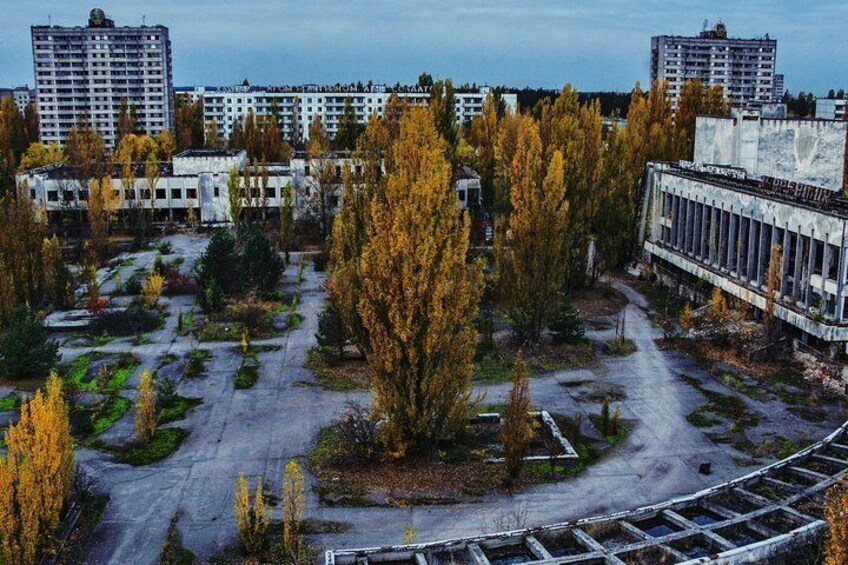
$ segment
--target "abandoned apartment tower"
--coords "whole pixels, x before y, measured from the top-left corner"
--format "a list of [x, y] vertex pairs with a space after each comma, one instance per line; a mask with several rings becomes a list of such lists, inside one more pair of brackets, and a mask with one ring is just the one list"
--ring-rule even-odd
[[[697, 117], [694, 162], [649, 163], [641, 227], [645, 254], [655, 273], [668, 283], [683, 284], [700, 279], [762, 310], [766, 308], [768, 293], [775, 292], [774, 315], [797, 329], [803, 342], [812, 339], [824, 344], [848, 346], [848, 292], [846, 288], [848, 264], [846, 232], [848, 228], [848, 199], [842, 193], [848, 121], [786, 119], [779, 108], [765, 107], [760, 110], [734, 110], [730, 117]], [[767, 289], [767, 274], [773, 250], [780, 252], [780, 288]]]

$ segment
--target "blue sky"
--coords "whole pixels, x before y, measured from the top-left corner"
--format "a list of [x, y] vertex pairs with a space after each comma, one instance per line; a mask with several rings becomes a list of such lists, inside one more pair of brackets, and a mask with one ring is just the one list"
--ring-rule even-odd
[[[254, 84], [287, 84], [353, 82], [414, 82], [421, 71], [460, 82], [557, 87], [569, 82], [581, 90], [629, 90], [636, 81], [647, 82], [650, 36], [660, 34], [694, 34], [701, 30], [704, 19], [725, 21], [731, 36], [748, 37], [770, 34], [778, 42], [778, 72], [783, 72], [790, 90], [811, 90], [822, 95], [830, 88], [848, 87], [848, 3], [844, 0], [793, 1], [737, 0], [688, 1], [678, 0], [346, 0], [219, 0], [100, 0], [99, 4], [118, 25], [138, 25], [144, 15], [148, 24], [166, 24], [171, 31], [175, 85], [231, 84], [247, 78]], [[49, 14], [54, 24], [83, 25], [94, 0], [0, 0], [0, 86], [11, 86], [33, 82], [29, 25], [47, 23]]]

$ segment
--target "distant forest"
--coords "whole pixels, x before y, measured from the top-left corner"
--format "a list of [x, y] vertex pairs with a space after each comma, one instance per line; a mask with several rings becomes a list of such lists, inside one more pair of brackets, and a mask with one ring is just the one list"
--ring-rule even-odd
[[[581, 103], [596, 99], [600, 101], [602, 115], [606, 117], [617, 117], [626, 118], [629, 107], [630, 97], [630, 92], [579, 92], [579, 99]], [[558, 98], [561, 90], [537, 88], [539, 89], [526, 88], [515, 90], [520, 108], [532, 108], [541, 100], [548, 97], [553, 101]]]

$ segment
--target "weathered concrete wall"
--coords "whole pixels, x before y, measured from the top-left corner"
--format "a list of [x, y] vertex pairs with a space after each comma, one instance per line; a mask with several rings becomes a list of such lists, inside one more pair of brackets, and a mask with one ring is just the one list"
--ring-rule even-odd
[[734, 118], [710, 117], [698, 117], [696, 121], [696, 129], [694, 161], [701, 164], [734, 165], [735, 150], [734, 130]]
[[758, 151], [759, 155], [756, 174], [793, 180], [839, 191], [842, 190], [845, 151], [848, 122], [817, 120], [761, 120]]
[[186, 175], [196, 175], [202, 173], [228, 173], [235, 166], [240, 172], [247, 161], [247, 155], [246, 151], [241, 151], [235, 155], [231, 156], [193, 156], [185, 157], [175, 156], [173, 159], [173, 173], [175, 176]]
[[696, 135], [694, 161], [699, 164], [713, 164], [743, 167], [751, 174], [779, 178], [822, 187], [837, 191], [842, 190], [846, 136], [848, 132], [848, 122], [823, 120], [755, 119], [738, 113], [730, 118], [708, 117], [698, 117], [696, 121]]

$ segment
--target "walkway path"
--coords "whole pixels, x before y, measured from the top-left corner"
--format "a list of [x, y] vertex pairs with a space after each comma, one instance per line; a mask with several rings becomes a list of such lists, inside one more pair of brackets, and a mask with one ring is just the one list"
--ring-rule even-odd
[[[230, 344], [202, 344], [214, 351], [205, 377], [183, 381], [178, 392], [183, 395], [201, 397], [204, 402], [181, 425], [192, 432], [177, 454], [157, 464], [139, 468], [116, 464], [100, 452], [81, 450], [77, 459], [93, 470], [112, 497], [88, 558], [90, 563], [155, 563], [172, 514], [181, 511], [180, 527], [186, 546], [203, 559], [236, 539], [231, 496], [233, 482], [240, 469], [250, 476], [265, 474], [270, 492], [277, 494], [286, 462], [311, 451], [319, 429], [336, 419], [348, 400], [368, 401], [366, 393], [333, 393], [302, 384], [314, 379], [302, 366], [308, 348], [313, 344], [318, 314], [323, 304], [323, 275], [308, 268], [304, 274], [299, 312], [306, 318], [299, 328], [267, 343], [280, 345], [278, 350], [260, 354], [262, 366], [258, 383], [251, 390], [235, 391], [232, 383], [240, 358]], [[620, 403], [622, 418], [636, 422], [631, 435], [616, 451], [576, 478], [558, 484], [533, 487], [523, 494], [488, 496], [481, 503], [409, 508], [322, 508], [313, 492], [308, 495], [307, 514], [310, 518], [345, 523], [350, 528], [346, 532], [315, 536], [312, 541], [320, 547], [344, 548], [400, 543], [408, 526], [414, 527], [419, 542], [554, 522], [653, 503], [726, 481], [752, 468], [738, 466], [733, 449], [717, 445], [686, 422], [685, 416], [706, 399], [678, 376], [683, 373], [707, 378], [693, 363], [680, 355], [660, 351], [653, 340], [660, 335], [643, 310], [644, 298], [620, 283], [615, 284], [632, 301], [627, 307], [628, 337], [634, 340], [639, 350], [625, 359], [603, 356], [590, 367], [556, 373], [531, 380], [533, 403], [547, 410], [569, 414], [598, 410], [596, 405], [577, 402], [560, 383], [588, 379], [622, 385], [628, 397]], [[182, 340], [160, 347], [149, 347], [150, 358], [186, 348]], [[506, 397], [508, 385], [486, 387], [487, 402], [496, 402]], [[587, 336], [599, 342], [612, 337], [612, 330], [592, 331]], [[708, 477], [698, 473], [699, 464], [711, 461], [714, 473]], [[812, 432], [824, 437], [829, 422]], [[294, 266], [285, 273], [288, 282], [294, 279]]]

